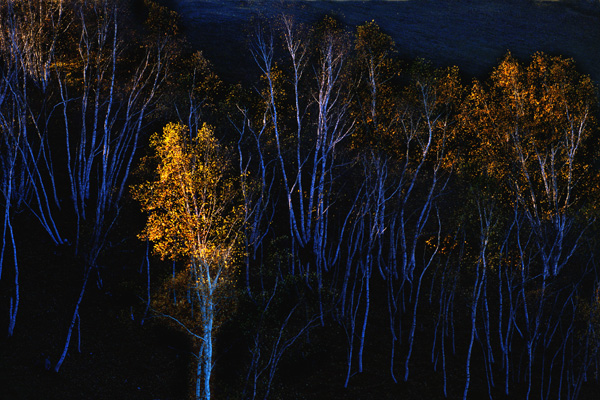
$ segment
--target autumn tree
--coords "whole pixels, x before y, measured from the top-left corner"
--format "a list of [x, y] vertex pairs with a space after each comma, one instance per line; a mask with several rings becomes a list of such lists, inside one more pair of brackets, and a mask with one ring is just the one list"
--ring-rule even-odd
[[[589, 77], [579, 74], [573, 60], [537, 53], [526, 66], [508, 54], [486, 82], [473, 84], [458, 119], [456, 140], [460, 142], [459, 172], [469, 187], [468, 191], [476, 203], [488, 205], [479, 214], [481, 242], [477, 273], [472, 302], [472, 339], [482, 327], [489, 347], [491, 326], [496, 325], [505, 376], [505, 394], [509, 392], [509, 370], [516, 366], [526, 380], [527, 398], [531, 395], [533, 381], [542, 380], [542, 399], [554, 390], [559, 390], [565, 380], [571, 381], [576, 392], [581, 384], [582, 369], [573, 369], [563, 361], [558, 379], [553, 382], [552, 376], [559, 368], [557, 359], [572, 360], [582, 349], [567, 351], [565, 343], [573, 341], [573, 299], [581, 291], [581, 277], [594, 275], [588, 264], [594, 256], [590, 248], [582, 250], [596, 214], [592, 200], [596, 195], [598, 174], [594, 167], [591, 149], [594, 144], [596, 91]], [[497, 280], [498, 318], [490, 317], [484, 281], [479, 276]], [[523, 340], [524, 368], [509, 359], [516, 331]], [[486, 372], [492, 377], [493, 352], [486, 350]], [[476, 329], [477, 306], [484, 326]], [[490, 235], [490, 220], [495, 220], [495, 235]], [[469, 366], [464, 394], [466, 399], [469, 384]], [[560, 326], [569, 326], [561, 335], [556, 333]], [[539, 377], [534, 365], [539, 362], [542, 366]], [[571, 287], [562, 286], [566, 280]]]
[[[212, 128], [204, 124], [194, 136], [190, 135], [188, 128], [179, 124], [169, 124], [164, 128], [163, 133], [154, 135], [151, 142], [158, 165], [154, 179], [135, 187], [134, 196], [148, 214], [147, 224], [140, 237], [154, 242], [154, 251], [162, 257], [183, 262], [185, 266], [173, 280], [172, 284], [183, 289], [189, 295], [179, 297], [174, 311], [162, 312], [164, 316], [184, 329], [196, 342], [199, 348], [196, 377], [196, 399], [211, 399], [210, 378], [213, 365], [213, 336], [223, 309], [228, 303], [227, 298], [236, 278], [235, 270], [239, 239], [238, 235], [242, 222], [236, 205], [237, 193], [234, 180], [228, 175], [230, 165], [226, 152], [214, 136]], [[159, 309], [170, 308], [164, 304], [156, 304]]]

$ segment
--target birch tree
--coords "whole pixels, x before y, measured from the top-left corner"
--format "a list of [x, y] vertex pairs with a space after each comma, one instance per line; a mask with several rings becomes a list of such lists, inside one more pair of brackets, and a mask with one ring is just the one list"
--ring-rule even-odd
[[19, 271], [15, 236], [12, 221], [16, 210], [30, 209], [56, 244], [62, 243], [62, 239], [52, 214], [58, 204], [58, 198], [53, 174], [49, 173], [48, 187], [40, 187], [39, 182], [48, 177], [44, 172], [53, 170], [47, 140], [47, 128], [50, 109], [51, 64], [55, 59], [55, 49], [63, 18], [63, 1], [51, 2], [41, 0], [20, 2], [0, 1], [0, 18], [3, 22], [0, 26], [0, 131], [2, 135], [1, 155], [4, 214], [0, 260], [0, 279], [2, 275], [2, 266], [7, 258], [5, 254], [8, 240], [12, 249], [15, 288], [9, 309], [9, 335], [13, 335], [20, 299]]
[[154, 251], [162, 257], [183, 262], [185, 266], [173, 281], [190, 294], [179, 297], [177, 305], [178, 313], [162, 313], [165, 317], [174, 322], [188, 333], [198, 346], [195, 395], [197, 399], [209, 400], [211, 396], [210, 379], [214, 361], [213, 354], [214, 334], [231, 288], [235, 284], [242, 216], [236, 205], [238, 195], [233, 180], [228, 174], [230, 167], [226, 153], [218, 142], [209, 126], [203, 125], [192, 138], [186, 126], [170, 123], [164, 129], [162, 134], [153, 136], [152, 144], [158, 164], [155, 179], [134, 188], [134, 195], [148, 214], [147, 224], [141, 237], [154, 243]]
[[[341, 143], [351, 132], [353, 125], [348, 116], [348, 99], [349, 93], [345, 74], [349, 49], [347, 37], [331, 18], [324, 20], [318, 34], [310, 35], [294, 24], [292, 19], [284, 18], [282, 24], [283, 65], [290, 66], [286, 71], [276, 67], [276, 49], [273, 35], [262, 31], [258, 32], [253, 49], [253, 55], [262, 74], [265, 87], [261, 94], [266, 105], [264, 122], [274, 137], [278, 173], [281, 174], [283, 195], [287, 202], [290, 234], [294, 254], [298, 261], [299, 273], [308, 274], [314, 267], [320, 292], [322, 288], [322, 275], [328, 268], [328, 254], [336, 254], [328, 251], [331, 245], [328, 235], [330, 206], [333, 199], [331, 190], [339, 162], [338, 151]], [[282, 112], [291, 108], [291, 113]]]
[[[166, 48], [168, 35], [146, 47], [130, 74], [122, 74], [119, 70], [124, 62], [122, 54], [125, 45], [121, 38], [117, 4], [108, 0], [102, 0], [89, 5], [84, 4], [75, 9], [77, 17], [74, 24], [80, 29], [80, 38], [76, 50], [70, 49], [80, 57], [76, 62], [57, 65], [55, 69], [60, 98], [59, 106], [62, 112], [64, 132], [64, 152], [66, 156], [62, 166], [66, 169], [72, 205], [76, 220], [74, 230], [75, 252], [83, 250], [84, 260], [82, 284], [78, 295], [62, 352], [54, 369], [58, 372], [67, 354], [73, 329], [80, 316], [79, 311], [91, 273], [96, 272], [98, 286], [103, 284], [98, 268], [98, 259], [119, 216], [121, 209], [121, 202], [147, 117], [154, 108], [157, 92], [166, 75]], [[80, 229], [85, 225], [90, 233], [80, 247]], [[81, 85], [73, 85], [74, 80]]]
[[10, 296], [8, 335], [12, 336], [15, 328], [20, 296], [19, 271], [16, 242], [12, 223], [14, 211], [24, 199], [20, 189], [24, 184], [20, 179], [20, 172], [24, 170], [23, 159], [19, 151], [22, 144], [26, 113], [14, 80], [15, 71], [9, 71], [8, 75], [0, 74], [0, 133], [2, 137], [0, 144], [0, 181], [4, 211], [2, 230], [2, 240], [0, 252], [0, 280], [2, 276], [3, 268], [6, 259], [7, 241], [12, 249], [12, 256], [14, 267], [14, 294]]
[[[441, 220], [438, 213], [434, 223], [431, 216], [436, 214], [437, 201], [444, 191], [452, 173], [453, 160], [448, 154], [448, 145], [453, 108], [460, 99], [461, 89], [457, 69], [431, 71], [426, 68], [417, 70], [396, 109], [399, 121], [397, 126], [396, 141], [399, 151], [395, 157], [397, 188], [394, 193], [393, 206], [387, 225], [389, 230], [389, 246], [386, 269], [382, 271], [387, 281], [391, 330], [397, 338], [401, 331], [400, 321], [405, 308], [404, 299], [412, 300], [412, 319], [408, 337], [408, 348], [404, 364], [404, 380], [408, 379], [421, 287], [427, 271], [433, 262], [441, 243]], [[421, 257], [418, 245], [429, 236], [431, 246], [426, 246]]]
[[[527, 398], [533, 396], [534, 384], [541, 381], [540, 396], [546, 399], [554, 389], [561, 395], [572, 396], [563, 384], [563, 371], [577, 388], [582, 371], [567, 361], [586, 348], [577, 346], [567, 349], [564, 343], [572, 343], [574, 298], [583, 290], [582, 279], [594, 275], [590, 265], [594, 252], [581, 249], [595, 220], [594, 206], [584, 199], [594, 195], [598, 175], [591, 163], [590, 149], [594, 127], [595, 91], [588, 77], [578, 75], [571, 60], [539, 54], [534, 55], [527, 66], [508, 55], [493, 73], [489, 82], [474, 84], [458, 119], [464, 155], [461, 174], [466, 171], [473, 181], [489, 183], [487, 190], [479, 190], [479, 196], [502, 210], [495, 244], [486, 245], [488, 264], [497, 263], [497, 274], [488, 274], [487, 279], [498, 279], [498, 320], [490, 318], [487, 306], [481, 307], [484, 338], [484, 357], [488, 377], [493, 377], [489, 333], [492, 325], [497, 330], [504, 373], [504, 391], [508, 395], [510, 370], [524, 380]], [[519, 363], [509, 355], [515, 346], [520, 346], [524, 363]], [[561, 371], [557, 386], [552, 389], [559, 364]], [[486, 301], [485, 281], [482, 281], [482, 306]], [[565, 278], [571, 283], [563, 287]]]

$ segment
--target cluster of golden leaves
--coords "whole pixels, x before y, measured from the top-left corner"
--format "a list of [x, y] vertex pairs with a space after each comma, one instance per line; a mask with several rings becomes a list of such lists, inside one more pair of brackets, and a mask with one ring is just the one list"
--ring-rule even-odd
[[223, 150], [214, 135], [211, 127], [203, 125], [195, 137], [191, 138], [187, 128], [180, 124], [167, 124], [162, 133], [153, 135], [151, 142], [158, 160], [156, 179], [134, 187], [134, 196], [141, 204], [142, 209], [148, 213], [148, 221], [140, 238], [149, 240], [154, 243], [154, 251], [163, 258], [178, 260], [192, 260], [199, 265], [209, 265], [221, 269], [226, 268], [234, 257], [237, 241], [237, 233], [241, 225], [240, 214], [234, 203], [237, 197], [234, 179], [228, 175], [229, 162]]
[[239, 233], [243, 224], [241, 211], [236, 204], [238, 194], [234, 175], [230, 173], [229, 157], [213, 134], [213, 129], [205, 123], [192, 138], [188, 127], [172, 123], [165, 126], [161, 134], [153, 134], [151, 144], [157, 163], [154, 179], [132, 187], [132, 193], [148, 216], [146, 225], [139, 237], [154, 243], [154, 250], [161, 258], [181, 261], [185, 264], [163, 287], [155, 297], [153, 303], [156, 310], [177, 320], [197, 335], [201, 335], [202, 319], [208, 315], [203, 309], [210, 305], [215, 329], [227, 318], [227, 311], [236, 305], [231, 291], [235, 287], [236, 267], [240, 263], [241, 250]]
[[524, 202], [537, 202], [528, 206], [543, 209], [548, 213], [563, 212], [573, 204], [572, 190], [580, 186], [583, 180], [596, 179], [588, 175], [587, 153], [595, 123], [593, 111], [596, 103], [596, 91], [590, 79], [576, 71], [573, 60], [536, 53], [528, 65], [523, 65], [510, 54], [506, 56], [485, 83], [474, 81], [458, 116], [455, 135], [461, 143], [462, 153], [459, 164], [462, 168], [461, 172], [480, 185], [480, 189], [491, 191], [496, 196], [512, 202], [508, 193], [517, 193]]

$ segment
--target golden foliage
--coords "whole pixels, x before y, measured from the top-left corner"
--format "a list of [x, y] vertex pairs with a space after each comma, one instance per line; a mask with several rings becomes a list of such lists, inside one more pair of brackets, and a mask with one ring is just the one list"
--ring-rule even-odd
[[190, 138], [186, 127], [179, 124], [168, 124], [161, 134], [152, 135], [151, 144], [158, 160], [155, 180], [137, 186], [133, 188], [134, 197], [141, 203], [142, 209], [148, 213], [148, 221], [140, 238], [154, 242], [154, 251], [163, 258], [169, 258], [175, 260], [189, 260], [190, 264], [199, 268], [197, 283], [211, 285], [219, 283], [211, 281], [221, 277], [225, 270], [231, 269], [236, 260], [237, 242], [237, 231], [241, 224], [239, 211], [234, 203], [237, 194], [233, 179], [228, 176], [229, 163], [223, 150], [215, 137], [211, 128], [206, 124], [199, 129], [196, 137]]
[[579, 74], [576, 70], [573, 60], [536, 53], [528, 65], [523, 65], [509, 53], [494, 71], [487, 83], [474, 82], [459, 114], [455, 134], [461, 144], [460, 172], [466, 177], [509, 201], [515, 200], [506, 193], [516, 194], [528, 208], [542, 210], [539, 215], [549, 218], [556, 213], [565, 213], [575, 200], [573, 190], [581, 186], [582, 181], [590, 178], [585, 157], [595, 125], [593, 110], [596, 106], [595, 89], [589, 77]]

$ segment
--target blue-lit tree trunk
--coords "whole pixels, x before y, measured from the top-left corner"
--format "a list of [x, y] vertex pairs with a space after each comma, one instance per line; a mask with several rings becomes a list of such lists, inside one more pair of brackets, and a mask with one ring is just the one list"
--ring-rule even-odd
[[[98, 286], [103, 284], [97, 267], [98, 259], [106, 244], [107, 237], [119, 216], [121, 199], [124, 193], [146, 116], [152, 108], [157, 90], [164, 78], [166, 63], [164, 58], [166, 38], [156, 43], [154, 48], [148, 48], [145, 55], [127, 82], [122, 82], [117, 70], [123, 46], [119, 33], [118, 9], [116, 4], [106, 0], [95, 4], [90, 15], [80, 9], [78, 24], [81, 28], [81, 38], [79, 48], [82, 82], [81, 92], [74, 94], [69, 93], [69, 85], [64, 72], [57, 70], [64, 121], [67, 159], [66, 163], [74, 212], [76, 216], [75, 239], [76, 252], [80, 252], [80, 230], [84, 221], [91, 224], [91, 235], [86, 237], [84, 275], [83, 283], [67, 333], [67, 338], [61, 355], [55, 367], [58, 372], [67, 354], [72, 331], [79, 317], [79, 309], [92, 270], [96, 272]], [[79, 104], [81, 115], [79, 132], [73, 131], [70, 110], [74, 102]], [[126, 89], [118, 98], [115, 92], [118, 85], [126, 85]]]
[[279, 70], [274, 69], [274, 38], [262, 32], [257, 34], [253, 51], [254, 58], [264, 77], [266, 84], [263, 99], [266, 105], [264, 121], [272, 131], [275, 139], [276, 160], [283, 182], [283, 195], [287, 201], [290, 233], [294, 255], [299, 263], [299, 272], [308, 278], [312, 268], [316, 275], [321, 317], [323, 317], [323, 303], [321, 299], [323, 288], [323, 273], [328, 270], [328, 254], [337, 252], [331, 250], [333, 245], [328, 238], [330, 209], [333, 194], [331, 189], [335, 178], [334, 172], [339, 163], [336, 150], [352, 129], [347, 114], [348, 87], [344, 86], [343, 75], [348, 54], [348, 45], [344, 36], [334, 29], [329, 30], [320, 38], [316, 39], [316, 51], [312, 74], [307, 70], [309, 53], [307, 33], [303, 31], [288, 18], [283, 18], [283, 45], [286, 55], [285, 63], [289, 65], [288, 78], [291, 83], [291, 103], [294, 115], [291, 120], [294, 128], [288, 131], [280, 119], [284, 117], [279, 111], [285, 106], [279, 102], [282, 80]]

